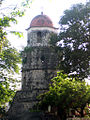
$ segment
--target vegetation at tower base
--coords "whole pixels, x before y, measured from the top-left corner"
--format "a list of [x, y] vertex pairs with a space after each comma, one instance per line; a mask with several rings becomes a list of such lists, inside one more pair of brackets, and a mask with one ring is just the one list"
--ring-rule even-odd
[[[5, 1], [1, 0], [0, 3], [0, 117], [3, 112], [4, 114], [6, 107], [5, 109], [6, 103], [11, 101], [15, 93], [16, 89], [16, 83], [20, 81], [14, 78], [15, 74], [18, 74], [19, 72], [19, 68], [18, 64], [22, 63], [21, 62], [21, 59], [19, 53], [15, 48], [11, 46], [9, 40], [7, 38], [8, 33], [15, 33], [13, 34], [20, 36], [18, 37], [22, 37], [22, 33], [17, 31], [9, 30], [7, 29], [13, 24], [17, 24], [17, 21], [18, 17], [22, 17], [24, 14], [26, 8], [25, 8], [29, 1], [28, 0], [22, 3], [22, 7], [20, 9], [17, 5], [13, 6], [15, 5], [11, 6], [13, 5], [7, 6], [5, 8], [5, 4], [3, 8], [3, 2]], [[8, 0], [6, 1], [9, 2]]]
[[45, 110], [49, 107], [47, 106], [51, 106], [53, 112], [53, 109], [57, 108], [57, 112], [58, 116], [62, 119], [60, 120], [66, 120], [66, 118], [68, 115], [71, 108], [79, 113], [82, 118], [84, 115], [83, 111], [85, 108], [87, 103], [90, 104], [90, 85], [86, 84], [83, 80], [81, 81], [78, 79], [77, 81], [75, 78], [71, 78], [71, 77], [67, 75], [62, 73], [63, 72], [58, 72], [56, 77], [55, 77], [51, 80], [51, 84], [49, 86], [49, 90], [43, 94], [38, 97], [41, 99], [41, 100], [39, 104], [40, 104], [40, 108], [44, 110]]
[[68, 10], [64, 11], [64, 15], [61, 18], [59, 22], [60, 26], [60, 32], [58, 36], [57, 34], [57, 37], [52, 36], [51, 39], [51, 44], [55, 45], [55, 39], [57, 44], [57, 41], [60, 42], [60, 45], [59, 45], [62, 49], [62, 51], [59, 51], [63, 53], [62, 59], [59, 66], [60, 70], [64, 70], [64, 72], [68, 74], [70, 73], [74, 73], [73, 76], [76, 73], [80, 79], [87, 78], [89, 76], [90, 72], [90, 64], [89, 66], [90, 58], [90, 2], [89, 2], [85, 4], [78, 4], [74, 5]]

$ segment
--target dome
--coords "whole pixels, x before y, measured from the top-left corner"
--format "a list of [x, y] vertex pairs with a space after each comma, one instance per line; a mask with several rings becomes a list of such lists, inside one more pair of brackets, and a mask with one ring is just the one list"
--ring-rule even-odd
[[42, 14], [35, 17], [34, 17], [32, 21], [31, 20], [30, 28], [35, 27], [49, 27], [53, 28], [53, 24], [51, 20], [48, 16], [44, 15], [43, 16], [43, 12]]

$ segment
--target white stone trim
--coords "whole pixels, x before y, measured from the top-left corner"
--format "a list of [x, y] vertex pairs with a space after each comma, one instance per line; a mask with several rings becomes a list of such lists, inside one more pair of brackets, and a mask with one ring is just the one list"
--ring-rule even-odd
[[40, 29], [40, 31], [47, 30], [55, 33], [59, 33], [57, 31], [57, 29], [48, 27], [33, 27], [27, 30], [29, 32], [35, 31], [39, 31]]

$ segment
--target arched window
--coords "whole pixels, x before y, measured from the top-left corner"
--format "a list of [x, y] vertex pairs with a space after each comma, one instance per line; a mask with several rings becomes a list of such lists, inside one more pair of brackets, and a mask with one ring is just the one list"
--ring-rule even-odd
[[37, 42], [40, 43], [41, 43], [42, 35], [41, 37], [41, 32], [39, 32], [41, 31], [37, 32]]
[[30, 33], [28, 33], [27, 36], [27, 43], [30, 44]]

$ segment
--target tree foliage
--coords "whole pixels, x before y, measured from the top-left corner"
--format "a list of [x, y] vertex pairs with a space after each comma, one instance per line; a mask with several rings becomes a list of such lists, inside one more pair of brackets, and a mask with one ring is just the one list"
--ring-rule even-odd
[[[63, 56], [60, 63], [60, 69], [64, 70], [65, 73], [74, 73], [78, 74], [78, 77], [82, 79], [83, 78], [88, 77], [90, 69], [89, 63], [90, 61], [90, 2], [89, 2], [84, 5], [82, 4], [78, 4], [74, 5], [68, 10], [64, 11], [64, 15], [61, 18], [59, 22], [60, 26], [60, 32], [58, 36], [58, 41], [63, 41], [62, 45], [61, 47], [63, 48], [61, 52], [63, 53]], [[57, 39], [55, 39], [53, 40], [54, 42], [56, 41], [57, 43]], [[52, 42], [52, 38], [51, 40]], [[61, 46], [61, 43], [60, 44]]]
[[[18, 20], [18, 18], [23, 16], [24, 15], [26, 10], [30, 5], [32, 2], [32, 0], [26, 0], [21, 3], [21, 5], [16, 4], [14, 5], [10, 5], [5, 7], [5, 5], [3, 8], [3, 3], [4, 1], [3, 0], [1, 1], [0, 14], [0, 52], [2, 48], [3, 47], [5, 46], [3, 46], [6, 39], [6, 37], [8, 33], [12, 33], [19, 36], [20, 37], [22, 37], [23, 33], [19, 31], [11, 30], [7, 30], [7, 28], [10, 28], [12, 24], [17, 24], [18, 22], [17, 18]], [[7, 1], [8, 3], [8, 0]]]
[[49, 86], [49, 91], [45, 92], [44, 94], [40, 95], [41, 99], [41, 103], [40, 104], [42, 109], [48, 109], [46, 108], [50, 105], [53, 107], [51, 108], [56, 107], [57, 107], [58, 111], [58, 114], [62, 120], [66, 119], [67, 114], [68, 115], [70, 108], [71, 108], [78, 111], [79, 108], [81, 110], [79, 111], [81, 115], [82, 116], [83, 116], [83, 112], [82, 112], [84, 109], [87, 103], [90, 103], [90, 85], [88, 85], [83, 81], [78, 80], [80, 79], [76, 80], [75, 78], [71, 78], [71, 77], [67, 75], [62, 73], [63, 72], [58, 72], [56, 77], [55, 77], [51, 80], [51, 84]]
[[[22, 35], [22, 33], [17, 31], [11, 30], [6, 29], [9, 28], [10, 28], [12, 24], [17, 24], [18, 22], [18, 18], [23, 16], [25, 12], [27, 6], [31, 4], [28, 4], [32, 2], [33, 1], [25, 0], [24, 3], [23, 1], [21, 6], [15, 5], [10, 5], [6, 7], [5, 8], [5, 4], [3, 8], [3, 4], [4, 0], [1, 0], [0, 3], [0, 113], [2, 112], [6, 105], [6, 103], [11, 101], [13, 97], [16, 90], [16, 83], [20, 81], [19, 80], [15, 78], [15, 75], [19, 73], [19, 66], [17, 66], [21, 63], [21, 59], [18, 51], [13, 47], [11, 45], [8, 39], [7, 38], [8, 33], [12, 33], [19, 36], [20, 38]], [[6, 1], [9, 2], [8, 0]]]

